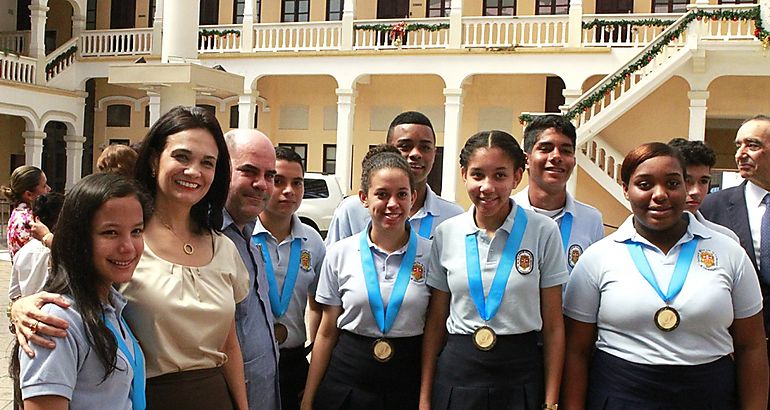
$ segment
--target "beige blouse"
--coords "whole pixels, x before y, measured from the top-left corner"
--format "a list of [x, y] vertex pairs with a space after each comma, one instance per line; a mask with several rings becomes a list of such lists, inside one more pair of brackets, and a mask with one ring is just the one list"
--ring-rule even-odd
[[144, 252], [130, 282], [121, 286], [120, 291], [128, 301], [124, 316], [140, 343], [145, 356], [146, 374], [148, 378], [176, 372], [217, 367], [222, 366], [227, 360], [226, 354], [221, 351], [234, 319], [235, 305], [246, 297], [249, 285], [248, 272], [235, 246], [230, 239], [220, 234], [213, 234], [214, 254], [208, 265], [200, 267], [191, 267], [175, 264], [160, 258], [145, 243]]

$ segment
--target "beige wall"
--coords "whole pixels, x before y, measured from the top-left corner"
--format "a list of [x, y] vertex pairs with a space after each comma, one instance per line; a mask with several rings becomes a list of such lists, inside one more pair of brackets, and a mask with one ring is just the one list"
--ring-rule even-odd
[[[103, 1], [97, 1], [97, 6], [96, 29], [99, 30], [110, 29], [111, 9], [111, 1], [101, 0]], [[114, 1], [120, 1], [116, 0]]]
[[[94, 167], [97, 160], [102, 151], [102, 148], [109, 144], [109, 139], [128, 139], [133, 143], [139, 142], [144, 136], [148, 129], [144, 127], [144, 108], [146, 104], [141, 105], [141, 109], [138, 111], [132, 109], [131, 114], [131, 127], [107, 127], [107, 106], [113, 104], [127, 104], [133, 107], [134, 101], [130, 99], [116, 100], [104, 105], [102, 111], [95, 111], [94, 116], [94, 128], [93, 155]], [[123, 96], [133, 98], [143, 98], [146, 94], [134, 89], [108, 84], [106, 79], [100, 78], [95, 80], [95, 101], [98, 107], [99, 100], [108, 96]]]
[[26, 130], [24, 118], [0, 114], [0, 127], [3, 131], [3, 140], [0, 144], [0, 184], [7, 185], [11, 174], [11, 154], [17, 154], [24, 155], [24, 140], [21, 134]]
[[279, 1], [261, 0], [261, 14], [260, 21], [264, 23], [272, 23], [281, 21], [281, 2]]
[[50, 9], [47, 14], [46, 27], [46, 31], [56, 31], [56, 46], [57, 48], [72, 38], [72, 18], [73, 10], [71, 5], [65, 0], [50, 0], [48, 4]]
[[[576, 167], [574, 172], [577, 172], [577, 181], [576, 198], [581, 201], [597, 208], [602, 214], [604, 223], [614, 227], [618, 227], [630, 215], [630, 211], [621, 204], [590, 176]], [[605, 235], [615, 231], [615, 228], [605, 227]]]
[[[135, 25], [138, 27], [152, 27], [153, 25], [154, 16], [149, 15], [149, 0], [136, 0], [136, 18]], [[116, 0], [114, 1], [120, 1]]]

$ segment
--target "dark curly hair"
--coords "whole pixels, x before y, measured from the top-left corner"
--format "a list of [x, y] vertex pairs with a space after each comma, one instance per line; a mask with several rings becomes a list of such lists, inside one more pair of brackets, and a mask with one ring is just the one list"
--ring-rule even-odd
[[413, 174], [410, 171], [408, 163], [401, 155], [397, 148], [391, 145], [385, 144], [381, 144], [373, 147], [366, 154], [362, 162], [361, 190], [366, 192], [370, 189], [371, 177], [373, 173], [381, 169], [393, 168], [403, 170], [409, 178], [410, 189], [415, 192], [416, 186]]
[[459, 159], [461, 167], [467, 168], [471, 157], [475, 151], [481, 148], [498, 148], [504, 152], [513, 162], [515, 169], [524, 169], [525, 163], [525, 155], [518, 143], [513, 136], [504, 131], [495, 130], [489, 131], [480, 131], [469, 138], [466, 142], [461, 151]]

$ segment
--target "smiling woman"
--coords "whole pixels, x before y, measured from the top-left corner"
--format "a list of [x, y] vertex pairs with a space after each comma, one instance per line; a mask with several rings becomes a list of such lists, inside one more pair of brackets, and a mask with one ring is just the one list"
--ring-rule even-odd
[[597, 408], [617, 410], [633, 407], [640, 409], [671, 408], [682, 409], [765, 409], [767, 405], [768, 373], [761, 309], [762, 300], [757, 276], [747, 255], [735, 241], [704, 226], [685, 210], [684, 161], [676, 149], [661, 143], [650, 143], [636, 148], [627, 155], [620, 170], [624, 191], [633, 213], [616, 232], [591, 246], [581, 257], [572, 272], [567, 288], [564, 305], [567, 333], [563, 404], [570, 409]]

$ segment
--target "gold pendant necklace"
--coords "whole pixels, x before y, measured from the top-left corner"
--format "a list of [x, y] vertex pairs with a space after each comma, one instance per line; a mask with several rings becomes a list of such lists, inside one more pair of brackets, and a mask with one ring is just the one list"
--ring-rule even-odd
[[193, 255], [195, 251], [194, 247], [191, 243], [184, 241], [162, 217], [158, 213], [157, 215], [159, 220], [163, 226], [167, 229], [178, 239], [182, 242], [183, 246], [182, 247], [183, 252], [187, 255]]

